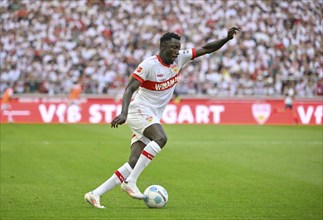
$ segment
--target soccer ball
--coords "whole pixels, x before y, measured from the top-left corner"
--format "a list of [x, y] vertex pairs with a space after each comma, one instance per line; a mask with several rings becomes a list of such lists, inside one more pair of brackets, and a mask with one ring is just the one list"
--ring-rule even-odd
[[162, 186], [158, 185], [151, 185], [145, 189], [144, 194], [148, 197], [144, 200], [147, 207], [152, 208], [161, 208], [165, 206], [167, 204], [168, 200], [168, 194], [167, 192]]

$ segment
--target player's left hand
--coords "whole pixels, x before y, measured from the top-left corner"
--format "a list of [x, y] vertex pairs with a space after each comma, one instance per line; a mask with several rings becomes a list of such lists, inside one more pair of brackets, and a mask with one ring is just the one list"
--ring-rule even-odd
[[230, 39], [233, 39], [235, 34], [242, 29], [237, 27], [233, 27], [228, 30], [228, 35], [226, 36]]

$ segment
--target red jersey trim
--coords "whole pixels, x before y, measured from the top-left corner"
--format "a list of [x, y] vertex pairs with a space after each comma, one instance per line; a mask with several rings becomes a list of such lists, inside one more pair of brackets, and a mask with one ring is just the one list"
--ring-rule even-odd
[[162, 65], [166, 67], [171, 67], [169, 66], [171, 65], [167, 64], [164, 63], [159, 55], [156, 55], [156, 56], [158, 60]]
[[192, 48], [192, 56], [191, 60], [194, 60], [196, 57], [196, 48]]
[[181, 71], [180, 72], [171, 78], [165, 81], [161, 82], [151, 81], [147, 80], [142, 83], [141, 86], [142, 87], [149, 90], [161, 91], [169, 89], [175, 85], [176, 85], [179, 80], [179, 78]]
[[134, 78], [140, 82], [141, 83], [145, 82], [144, 81], [141, 77], [134, 73], [132, 75], [133, 79]]

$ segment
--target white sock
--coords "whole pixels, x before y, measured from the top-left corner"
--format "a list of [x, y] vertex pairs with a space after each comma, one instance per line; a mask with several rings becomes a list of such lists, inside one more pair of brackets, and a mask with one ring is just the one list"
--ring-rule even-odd
[[127, 163], [125, 163], [125, 164], [115, 171], [113, 175], [107, 180], [102, 184], [94, 190], [91, 192], [94, 194], [101, 196], [105, 193], [121, 183], [127, 178], [132, 171], [132, 170], [131, 166]]
[[161, 149], [158, 144], [154, 141], [151, 141], [143, 150], [133, 170], [129, 176], [126, 180], [132, 182], [136, 182], [139, 176], [144, 169], [149, 165], [152, 160], [161, 150]]
[[13, 117], [11, 113], [11, 111], [7, 111], [8, 113], [8, 122], [13, 122]]

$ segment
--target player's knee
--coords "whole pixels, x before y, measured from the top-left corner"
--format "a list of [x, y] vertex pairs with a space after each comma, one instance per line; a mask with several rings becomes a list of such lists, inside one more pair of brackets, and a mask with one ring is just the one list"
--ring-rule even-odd
[[168, 138], [167, 140], [167, 136], [162, 136], [154, 140], [159, 146], [161, 148], [162, 148], [166, 145]]

